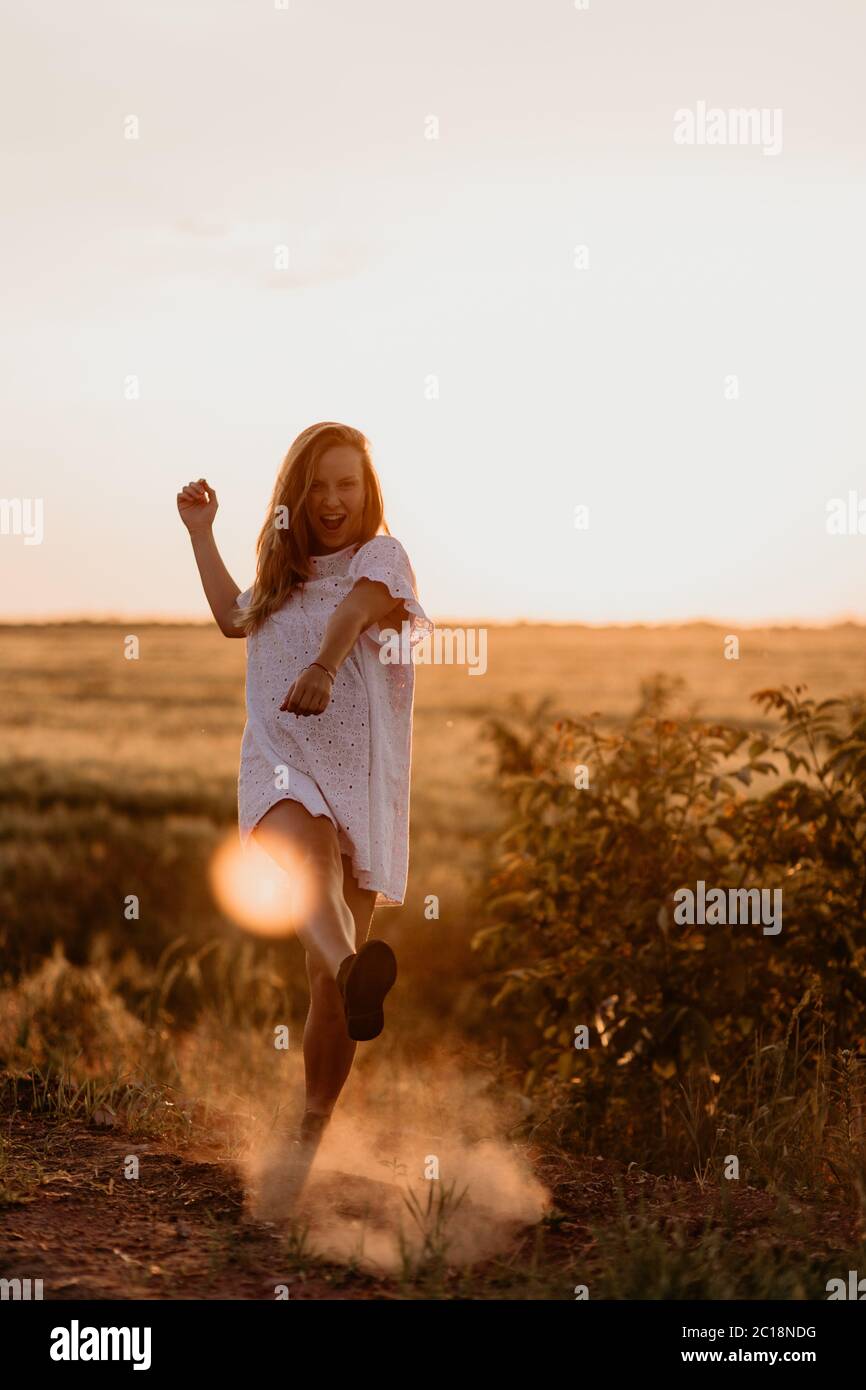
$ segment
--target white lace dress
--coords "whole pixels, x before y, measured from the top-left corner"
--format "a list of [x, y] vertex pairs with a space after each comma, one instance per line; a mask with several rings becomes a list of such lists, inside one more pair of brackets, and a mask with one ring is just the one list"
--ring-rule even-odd
[[[415, 576], [405, 549], [394, 537], [380, 535], [363, 545], [312, 558], [313, 576], [247, 640], [247, 721], [243, 735], [238, 785], [239, 833], [243, 845], [266, 810], [284, 798], [299, 801], [314, 815], [326, 815], [336, 827], [341, 852], [349, 856], [360, 887], [377, 890], [377, 905], [400, 905], [404, 902], [408, 865], [409, 792], [415, 671], [412, 660], [384, 663], [379, 655], [390, 631], [400, 630], [399, 615], [394, 626], [374, 624], [364, 632], [337, 671], [328, 708], [320, 716], [296, 716], [279, 709], [294, 679], [317, 656], [328, 619], [361, 577], [383, 582], [397, 601], [402, 599], [409, 617], [408, 639], [401, 648], [404, 658], [433, 627], [417, 600]], [[241, 608], [248, 604], [253, 590], [248, 589], [236, 600]]]

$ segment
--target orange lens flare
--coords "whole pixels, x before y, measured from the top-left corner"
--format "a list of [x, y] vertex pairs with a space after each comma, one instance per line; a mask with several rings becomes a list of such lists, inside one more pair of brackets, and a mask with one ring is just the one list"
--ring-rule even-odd
[[253, 840], [244, 849], [232, 835], [217, 848], [210, 865], [209, 875], [212, 892], [219, 908], [238, 925], [256, 935], [274, 938], [291, 936], [304, 920], [308, 875], [301, 860], [289, 862], [282, 845], [280, 864]]

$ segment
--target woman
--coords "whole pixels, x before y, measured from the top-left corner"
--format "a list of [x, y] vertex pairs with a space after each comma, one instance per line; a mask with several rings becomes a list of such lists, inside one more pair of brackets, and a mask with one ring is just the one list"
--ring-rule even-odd
[[[403, 904], [408, 864], [408, 813], [414, 668], [411, 649], [433, 627], [417, 601], [414, 575], [407, 554], [385, 525], [381, 491], [365, 435], [348, 426], [326, 421], [303, 430], [286, 454], [258, 542], [256, 582], [242, 594], [222, 561], [212, 531], [218, 498], [205, 478], [188, 484], [177, 496], [179, 514], [189, 532], [205, 595], [223, 635], [247, 639], [247, 721], [242, 743], [239, 782], [239, 828], [243, 844], [253, 836], [301, 887], [304, 915], [296, 931], [306, 951], [310, 1004], [303, 1041], [307, 1097], [300, 1142], [314, 1145], [326, 1124], [351, 1068], [357, 1041], [375, 1038], [384, 1025], [383, 1002], [396, 977], [396, 960], [388, 944], [367, 938], [375, 903]], [[393, 661], [395, 631], [401, 634], [403, 661]]]

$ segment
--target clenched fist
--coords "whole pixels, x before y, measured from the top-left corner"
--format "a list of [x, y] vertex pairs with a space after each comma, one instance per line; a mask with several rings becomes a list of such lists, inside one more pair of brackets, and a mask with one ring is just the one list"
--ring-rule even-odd
[[320, 715], [327, 707], [331, 699], [332, 682], [327, 672], [318, 666], [312, 665], [303, 670], [290, 688], [279, 709], [299, 716]]
[[199, 534], [207, 531], [212, 527], [218, 507], [217, 497], [212, 487], [202, 478], [185, 486], [177, 495], [177, 505], [180, 518], [191, 534]]

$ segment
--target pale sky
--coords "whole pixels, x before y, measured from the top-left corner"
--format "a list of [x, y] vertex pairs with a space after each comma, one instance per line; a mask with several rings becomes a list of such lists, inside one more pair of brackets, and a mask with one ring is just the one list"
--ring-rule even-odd
[[[392, 531], [408, 549], [431, 616], [594, 622], [866, 620], [866, 536], [828, 536], [826, 503], [854, 488], [866, 500], [864, 429], [866, 6], [861, 0], [594, 0], [582, 11], [570, 0], [339, 0], [171, 0], [50, 0], [34, 7], [2, 0], [3, 85], [0, 92], [3, 498], [43, 499], [43, 543], [0, 534], [0, 617], [207, 616], [174, 493], [191, 478], [207, 475], [221, 498], [216, 537], [241, 589], [252, 582], [254, 544], [277, 468], [296, 433], [318, 419], [346, 420], [371, 437]], [[675, 112], [706, 106], [781, 109], [783, 149], [674, 143]], [[289, 270], [274, 269], [275, 246], [289, 246]], [[589, 530], [574, 529], [577, 506], [589, 506]], [[128, 376], [140, 380], [140, 399], [123, 398]], [[588, 247], [588, 268], [575, 269], [575, 247]], [[138, 118], [139, 139], [123, 138], [128, 117]], [[733, 375], [740, 398], [725, 399]]]

